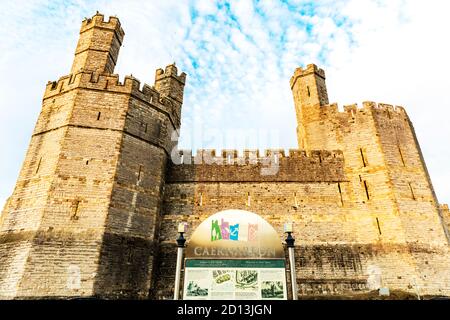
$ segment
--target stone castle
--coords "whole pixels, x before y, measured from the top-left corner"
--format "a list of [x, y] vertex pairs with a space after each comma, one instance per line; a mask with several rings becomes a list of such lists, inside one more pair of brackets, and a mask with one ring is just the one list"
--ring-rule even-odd
[[82, 23], [79, 40], [70, 74], [46, 85], [40, 114], [16, 186], [0, 217], [0, 298], [18, 298], [79, 297], [172, 299], [175, 273], [177, 224], [183, 220], [189, 223], [188, 239], [195, 227], [212, 214], [227, 209], [241, 209], [256, 213], [268, 221], [279, 233], [281, 242], [284, 238], [282, 225], [289, 220], [295, 225], [298, 288], [300, 297], [323, 295], [347, 295], [386, 287], [424, 295], [450, 295], [450, 260], [448, 222], [448, 207], [438, 203], [410, 120], [402, 107], [366, 102], [360, 107], [351, 104], [340, 111], [336, 104], [329, 104], [324, 71], [313, 65], [297, 69], [290, 81], [297, 115], [299, 149], [286, 153], [282, 150], [269, 150], [264, 154], [246, 149], [241, 156], [236, 150], [190, 152], [174, 149], [173, 135], [179, 131], [186, 75], [172, 65], [157, 70], [153, 86], [146, 85], [129, 75], [121, 84], [114, 70], [124, 35], [119, 19], [96, 14]]

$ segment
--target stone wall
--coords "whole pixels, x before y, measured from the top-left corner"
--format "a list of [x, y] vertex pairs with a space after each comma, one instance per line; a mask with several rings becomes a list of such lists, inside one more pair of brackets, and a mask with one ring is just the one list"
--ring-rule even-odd
[[[273, 182], [241, 183], [221, 182], [169, 183], [165, 187], [163, 214], [160, 241], [160, 252], [156, 287], [152, 292], [152, 297], [160, 299], [170, 299], [173, 295], [176, 255], [176, 227], [179, 222], [187, 222], [189, 226], [186, 236], [189, 246], [189, 237], [198, 225], [212, 214], [232, 208], [255, 212], [268, 221], [280, 234], [280, 242], [284, 243], [283, 224], [287, 221], [293, 221], [295, 226], [296, 244], [296, 261], [299, 295], [340, 295], [375, 290], [382, 286], [403, 290], [415, 293], [418, 287], [422, 294], [449, 294], [448, 261], [448, 247], [380, 241], [377, 221], [363, 216], [355, 209], [342, 204], [338, 189], [338, 183], [287, 183]], [[418, 269], [416, 260], [428, 263]], [[420, 281], [422, 275], [429, 278], [423, 285]], [[435, 274], [425, 274], [434, 269]], [[394, 227], [382, 225], [387, 229]], [[348, 201], [348, 197], [344, 196], [344, 201]]]
[[265, 155], [260, 155], [259, 151], [245, 150], [243, 156], [238, 156], [238, 150], [226, 150], [216, 155], [214, 150], [198, 150], [194, 157], [189, 149], [184, 151], [173, 152], [172, 160], [169, 164], [167, 178], [169, 182], [260, 182], [268, 181], [291, 182], [333, 182], [345, 180], [343, 154], [339, 151], [312, 151], [308, 154], [304, 151], [291, 149], [287, 155], [284, 150], [266, 150]]
[[[311, 64], [305, 69], [297, 69], [291, 81], [299, 124], [298, 131], [299, 146], [307, 150], [292, 152], [288, 158], [280, 152], [267, 152], [265, 159], [255, 152], [245, 152], [245, 158], [236, 157], [237, 151], [223, 151], [221, 155], [202, 150], [193, 158], [188, 151], [169, 169], [164, 196], [163, 219], [161, 229], [161, 251], [159, 283], [154, 294], [158, 298], [171, 296], [170, 286], [173, 281], [175, 231], [178, 222], [187, 221], [192, 231], [202, 221], [216, 212], [228, 209], [241, 209], [255, 212], [271, 223], [283, 239], [282, 224], [289, 220], [294, 222], [298, 239], [296, 244], [299, 291], [300, 295], [347, 294], [377, 289], [383, 286], [423, 294], [450, 294], [450, 256], [446, 229], [411, 122], [403, 108], [366, 101], [360, 109], [357, 105], [345, 106], [342, 112], [335, 103], [329, 106], [324, 71]], [[337, 158], [322, 156], [316, 150], [341, 150]], [[277, 171], [270, 176], [261, 173], [271, 167], [275, 162]], [[277, 163], [273, 159], [274, 154], [279, 154]], [[308, 160], [307, 154], [315, 155]]]

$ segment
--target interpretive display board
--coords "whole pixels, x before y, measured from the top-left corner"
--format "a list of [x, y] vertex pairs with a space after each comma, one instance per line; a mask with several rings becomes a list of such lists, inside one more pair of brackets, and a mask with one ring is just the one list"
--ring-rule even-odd
[[190, 300], [282, 300], [287, 299], [285, 254], [281, 239], [276, 230], [261, 216], [251, 212], [240, 210], [226, 210], [215, 214], [206, 219], [197, 227], [188, 241], [186, 248], [183, 294], [183, 299]]
[[185, 266], [184, 295], [183, 299], [188, 300], [287, 300], [285, 268], [285, 260], [220, 260], [201, 260], [187, 259]]

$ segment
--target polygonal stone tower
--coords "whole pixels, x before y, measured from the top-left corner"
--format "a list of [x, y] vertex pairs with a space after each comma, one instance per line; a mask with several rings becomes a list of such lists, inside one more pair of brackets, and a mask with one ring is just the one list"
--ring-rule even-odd
[[168, 66], [165, 71], [158, 69], [154, 88], [145, 84], [141, 90], [139, 80], [127, 76], [122, 84], [117, 75], [113, 74], [124, 35], [119, 20], [113, 16], [105, 22], [103, 15], [97, 13], [93, 18], [83, 21], [71, 73], [47, 85], [40, 114], [14, 191], [3, 211], [0, 223], [0, 298], [62, 297], [75, 296], [147, 297], [152, 281], [153, 267], [160, 211], [161, 191], [164, 184], [166, 163], [172, 147], [171, 134], [179, 128], [185, 74], [178, 75], [175, 65]]
[[380, 246], [389, 254], [402, 254], [401, 264], [390, 270], [388, 264], [379, 262], [376, 268], [384, 264], [388, 265], [387, 270], [403, 274], [391, 280], [394, 286], [407, 287], [409, 283], [416, 283], [421, 287], [431, 291], [439, 287], [432, 281], [450, 281], [450, 275], [445, 266], [448, 262], [448, 252], [449, 236], [417, 139], [413, 126], [403, 107], [365, 101], [360, 109], [356, 105], [344, 106], [344, 111], [340, 111], [336, 104], [328, 104], [325, 81], [325, 72], [314, 65], [309, 65], [305, 68], [298, 68], [291, 79], [291, 83], [298, 120], [298, 142], [300, 147], [309, 150], [321, 149], [334, 150], [342, 150], [344, 156], [346, 180], [338, 185], [342, 205], [352, 222], [353, 226], [358, 226], [358, 244]]

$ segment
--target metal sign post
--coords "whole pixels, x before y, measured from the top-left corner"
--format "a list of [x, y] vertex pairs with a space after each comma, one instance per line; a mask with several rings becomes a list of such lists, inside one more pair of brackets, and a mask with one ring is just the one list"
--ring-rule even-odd
[[295, 260], [295, 250], [294, 252], [295, 247], [294, 242], [295, 244], [295, 240], [292, 236], [293, 229], [292, 227], [292, 223], [286, 223], [285, 226], [285, 233], [287, 233], [286, 243], [288, 248], [289, 259], [290, 265], [291, 280], [292, 292], [292, 296], [293, 300], [298, 300], [297, 281], [296, 277]]
[[177, 240], [177, 257], [176, 270], [175, 281], [174, 296], [174, 300], [179, 300], [180, 289], [181, 269], [182, 262], [185, 245], [186, 240], [183, 236], [183, 235], [185, 231], [185, 226], [184, 224], [180, 224], [178, 228], [179, 236]]

